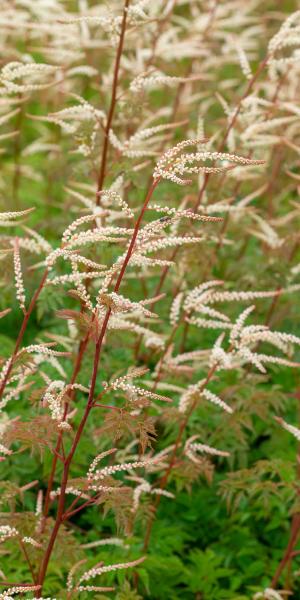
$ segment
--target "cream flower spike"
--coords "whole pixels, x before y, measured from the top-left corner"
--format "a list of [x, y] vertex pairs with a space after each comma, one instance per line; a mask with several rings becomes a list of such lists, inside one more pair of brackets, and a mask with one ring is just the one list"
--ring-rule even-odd
[[[189, 184], [191, 180], [182, 178], [183, 174], [206, 173], [220, 173], [232, 169], [236, 165], [249, 166], [262, 165], [266, 161], [260, 160], [256, 160], [222, 152], [198, 151], [194, 153], [180, 153], [186, 146], [198, 145], [206, 140], [196, 139], [189, 139], [178, 143], [178, 144], [164, 153], [159, 160], [154, 170], [153, 176], [154, 180], [165, 179], [169, 180], [180, 185]], [[221, 161], [221, 166], [208, 166], [198, 163], [212, 161], [214, 165], [217, 161]]]

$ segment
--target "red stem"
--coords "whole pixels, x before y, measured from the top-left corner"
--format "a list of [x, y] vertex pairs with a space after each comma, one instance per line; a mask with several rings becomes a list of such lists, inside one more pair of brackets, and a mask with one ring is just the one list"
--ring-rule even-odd
[[[188, 412], [183, 420], [180, 425], [178, 433], [172, 453], [170, 457], [169, 463], [167, 468], [163, 476], [158, 483], [158, 488], [165, 489], [176, 460], [177, 452], [182, 439], [183, 434], [190, 417], [197, 405], [197, 398], [192, 404]], [[154, 505], [154, 510], [149, 519], [147, 526], [144, 540], [143, 551], [147, 551], [149, 545], [152, 529], [154, 523], [155, 515], [156, 510], [160, 502], [162, 496], [157, 494]], [[205, 380], [199, 391], [201, 393], [209, 382], [213, 376], [217, 367], [216, 363], [209, 371]]]
[[109, 113], [108, 114], [107, 121], [104, 133], [104, 142], [97, 184], [96, 204], [100, 205], [100, 193], [102, 190], [105, 177], [107, 158], [109, 143], [109, 135], [116, 105], [117, 95], [117, 90], [120, 64], [123, 48], [127, 17], [127, 11], [130, 0], [125, 0], [122, 19], [121, 30], [117, 52], [113, 78], [112, 91]]
[[[102, 325], [99, 337], [96, 344], [94, 358], [93, 370], [88, 400], [83, 416], [76, 433], [69, 453], [65, 461], [61, 483], [61, 489], [58, 503], [56, 519], [41, 565], [38, 578], [38, 582], [41, 586], [37, 596], [39, 598], [42, 594], [42, 588], [46, 575], [49, 562], [58, 533], [61, 525], [64, 519], [64, 511], [66, 491], [69, 476], [70, 466], [80, 440], [92, 407], [93, 409], [94, 394], [96, 385], [99, 362], [104, 339], [106, 332], [109, 319], [111, 315], [112, 310], [109, 306], [105, 315]], [[121, 284], [123, 278], [128, 264], [133, 252], [136, 240], [145, 211], [159, 180], [157, 179], [152, 182], [135, 225], [133, 234], [121, 269], [114, 287], [114, 292], [117, 293]]]
[[26, 330], [29, 319], [35, 307], [38, 298], [43, 288], [47, 278], [48, 273], [48, 269], [46, 269], [41, 280], [39, 285], [32, 298], [28, 308], [25, 313], [23, 320], [16, 342], [15, 346], [14, 351], [11, 357], [4, 377], [1, 384], [0, 389], [0, 398], [1, 398], [8, 382], [14, 363], [16, 358]]

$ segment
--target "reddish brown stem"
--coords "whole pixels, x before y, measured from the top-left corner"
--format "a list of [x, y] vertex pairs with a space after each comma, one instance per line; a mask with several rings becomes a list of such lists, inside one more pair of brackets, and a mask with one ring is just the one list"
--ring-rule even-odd
[[[175, 441], [174, 447], [169, 460], [168, 466], [163, 476], [159, 481], [158, 485], [161, 489], [165, 488], [167, 484], [176, 460], [178, 448], [179, 448], [185, 429], [190, 418], [193, 412], [197, 405], [197, 399], [192, 404], [185, 417], [181, 423], [179, 429], [177, 437]], [[161, 499], [161, 495], [157, 495], [154, 505], [154, 510], [147, 524], [143, 548], [144, 551], [147, 551], [149, 544], [153, 525], [155, 517], [155, 513]], [[209, 382], [213, 376], [217, 367], [217, 363], [211, 367], [203, 384], [201, 387], [200, 392], [201, 393]]]
[[[44, 509], [43, 513], [44, 515], [44, 523], [49, 511], [50, 501], [50, 496], [52, 489], [56, 470], [58, 457], [57, 454], [60, 450], [62, 442], [62, 437], [63, 433], [60, 431], [55, 449], [55, 454], [53, 458], [50, 475], [49, 474], [47, 490], [45, 498]], [[85, 338], [80, 342], [79, 349], [71, 380], [71, 385], [75, 383], [78, 374], [80, 370], [83, 357], [84, 353], [86, 349], [89, 337], [88, 333]], [[69, 406], [69, 402], [65, 403], [64, 411], [63, 420], [66, 418]], [[72, 398], [72, 392], [70, 398]]]
[[127, 17], [127, 12], [129, 4], [129, 0], [125, 0], [122, 19], [121, 30], [115, 63], [112, 87], [112, 92], [109, 112], [108, 114], [107, 121], [104, 133], [104, 142], [101, 159], [97, 184], [97, 193], [96, 202], [98, 206], [100, 203], [100, 193], [102, 190], [106, 172], [106, 167], [109, 142], [109, 135], [116, 105], [118, 81], [119, 75], [120, 63], [123, 49]]
[[300, 514], [295, 514], [293, 520], [293, 524], [291, 530], [290, 538], [283, 557], [276, 571], [271, 583], [271, 588], [276, 589], [281, 574], [287, 565], [292, 555], [295, 546], [299, 536], [300, 526]]
[[36, 584], [36, 576], [29, 556], [25, 545], [21, 538], [19, 541], [20, 547], [23, 553], [29, 567], [30, 572], [32, 577], [33, 583]]
[[[42, 588], [53, 549], [60, 527], [64, 520], [66, 490], [68, 482], [70, 467], [91, 410], [93, 406], [94, 396], [97, 378], [98, 369], [103, 343], [112, 309], [109, 307], [105, 315], [95, 349], [93, 370], [88, 400], [83, 416], [76, 433], [69, 453], [65, 461], [61, 483], [56, 519], [41, 565], [38, 578], [38, 582], [41, 586], [37, 596], [39, 598], [42, 594]], [[114, 293], [118, 292], [128, 264], [133, 252], [141, 223], [149, 202], [155, 189], [159, 181], [158, 179], [152, 182], [135, 225], [132, 237], [126, 253], [126, 255], [114, 288]]]
[[1, 398], [8, 382], [12, 369], [24, 336], [28, 323], [30, 317], [36, 305], [36, 303], [46, 281], [48, 273], [48, 269], [46, 269], [43, 275], [39, 285], [32, 298], [28, 308], [25, 313], [19, 333], [16, 342], [14, 350], [6, 369], [5, 375], [3, 378], [0, 388], [0, 398]]
[[[252, 78], [249, 82], [244, 93], [239, 100], [236, 109], [220, 143], [218, 149], [218, 153], [223, 151], [229, 135], [231, 131], [235, 124], [241, 110], [243, 100], [247, 97], [260, 74], [265, 67], [269, 59], [268, 54], [260, 64], [256, 72]], [[200, 189], [195, 206], [193, 208], [193, 212], [197, 212], [203, 198], [203, 195], [207, 187], [210, 177], [210, 173], [206, 173], [204, 177], [203, 183]], [[168, 273], [170, 267], [166, 266], [163, 270], [155, 294], [160, 293], [164, 282]], [[176, 256], [178, 251], [177, 247], [173, 252], [171, 259], [172, 261]]]
[[[105, 177], [107, 158], [109, 143], [109, 135], [116, 105], [118, 80], [119, 76], [120, 62], [123, 49], [127, 17], [127, 11], [130, 0], [126, 0], [124, 5], [123, 14], [123, 18], [121, 26], [121, 30], [115, 63], [110, 106], [107, 122], [104, 132], [104, 141], [102, 151], [97, 184], [96, 203], [98, 206], [100, 203], [100, 193], [103, 187]], [[52, 490], [57, 464], [57, 456], [54, 456], [49, 477], [44, 508], [44, 519], [48, 515], [50, 503], [50, 495]], [[75, 382], [78, 374], [81, 368], [82, 359], [89, 339], [89, 334], [80, 344], [77, 357], [71, 381], [71, 384]], [[61, 446], [63, 436], [63, 432], [60, 432], [55, 449], [57, 453]], [[64, 420], [68, 411], [69, 403], [65, 403]]]

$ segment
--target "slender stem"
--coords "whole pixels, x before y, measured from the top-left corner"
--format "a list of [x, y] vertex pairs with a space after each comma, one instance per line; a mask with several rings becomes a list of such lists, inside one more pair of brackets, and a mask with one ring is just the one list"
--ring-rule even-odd
[[[130, 0], [126, 0], [124, 5], [121, 29], [114, 70], [111, 99], [109, 112], [106, 125], [104, 132], [104, 141], [102, 151], [97, 184], [96, 205], [100, 205], [100, 196], [99, 192], [102, 191], [105, 177], [107, 158], [109, 143], [109, 134], [111, 127], [115, 110], [117, 97], [117, 91], [121, 58], [124, 44], [124, 40], [126, 28], [127, 12]], [[50, 498], [57, 466], [57, 456], [55, 455], [52, 462], [45, 499], [44, 510], [44, 523], [49, 511], [50, 503]], [[80, 371], [83, 357], [88, 342], [89, 336], [88, 334], [85, 339], [79, 344], [79, 348], [73, 373], [71, 380], [71, 384], [75, 383], [77, 376]], [[61, 446], [64, 432], [60, 432], [58, 438], [55, 450], [58, 452]], [[65, 403], [64, 420], [67, 414], [69, 406], [69, 402]], [[70, 400], [74, 394], [74, 393], [70, 395]]]
[[[45, 499], [43, 515], [44, 515], [43, 526], [48, 515], [50, 504], [50, 497], [54, 481], [58, 458], [57, 454], [60, 450], [62, 443], [63, 433], [62, 430], [59, 434], [55, 449], [56, 453], [53, 458], [50, 474], [48, 480], [48, 484]], [[80, 343], [75, 365], [74, 368], [70, 383], [71, 385], [75, 383], [78, 374], [80, 370], [82, 361], [87, 345], [89, 337], [88, 333], [85, 338]], [[69, 404], [74, 394], [72, 391], [69, 397], [69, 401], [65, 403], [64, 410], [63, 420], [65, 420], [69, 408]]]
[[19, 541], [20, 547], [28, 564], [34, 584], [36, 584], [36, 576], [34, 572], [33, 566], [32, 564], [29, 556], [25, 545], [21, 538]]
[[[234, 113], [226, 129], [223, 137], [218, 147], [218, 153], [223, 151], [229, 135], [236, 122], [241, 110], [243, 100], [248, 96], [252, 89], [254, 84], [261, 73], [267, 64], [269, 58], [268, 54], [260, 64], [256, 72], [252, 78], [249, 82], [244, 93], [240, 98], [237, 105]], [[199, 191], [198, 197], [194, 207], [193, 208], [193, 212], [197, 212], [202, 201], [204, 193], [207, 187], [210, 177], [211, 173], [206, 173], [203, 180], [203, 183]], [[170, 266], [166, 266], [163, 270], [155, 292], [155, 294], [159, 294], [161, 290], [169, 270]], [[173, 252], [171, 259], [172, 261], [176, 256], [178, 251], [177, 247]]]
[[100, 193], [102, 190], [106, 172], [107, 157], [109, 144], [109, 135], [112, 123], [116, 105], [120, 63], [123, 49], [126, 26], [128, 6], [130, 0], [125, 0], [119, 41], [114, 69], [110, 107], [107, 119], [107, 121], [104, 133], [104, 142], [101, 159], [97, 184], [97, 195], [96, 202], [98, 206], [100, 203]]
[[290, 560], [292, 556], [293, 551], [298, 539], [300, 530], [300, 514], [296, 514], [293, 519], [293, 523], [292, 525], [290, 537], [283, 557], [277, 568], [271, 583], [271, 588], [276, 589], [281, 574], [286, 566]]
[[[169, 460], [168, 466], [164, 474], [160, 480], [158, 484], [158, 488], [164, 489], [166, 486], [175, 463], [178, 449], [180, 445], [185, 429], [190, 418], [197, 405], [197, 398], [192, 404], [183, 420], [180, 425], [177, 437], [175, 441], [174, 447]], [[144, 540], [143, 551], [147, 551], [149, 544], [153, 526], [155, 518], [155, 513], [161, 499], [161, 495], [157, 495], [154, 505], [154, 510], [149, 519], [147, 524], [145, 536]], [[199, 391], [201, 393], [212, 378], [216, 370], [218, 365], [214, 364], [210, 369]]]
[[30, 317], [36, 305], [37, 300], [43, 288], [47, 278], [48, 273], [48, 269], [46, 269], [43, 275], [39, 285], [32, 298], [28, 308], [25, 313], [21, 327], [18, 335], [13, 353], [7, 366], [6, 371], [0, 386], [0, 398], [1, 398], [8, 382], [14, 363], [16, 358], [26, 330], [28, 323]]
[[[91, 410], [93, 408], [94, 396], [97, 379], [98, 368], [104, 339], [112, 310], [110, 306], [106, 312], [95, 348], [93, 369], [88, 399], [84, 413], [76, 433], [69, 453], [65, 461], [60, 488], [60, 493], [57, 510], [56, 520], [42, 561], [38, 577], [38, 582], [41, 586], [37, 596], [39, 598], [42, 594], [42, 588], [47, 571], [48, 566], [60, 527], [64, 520], [66, 490], [68, 482], [70, 467]], [[149, 189], [134, 228], [133, 234], [126, 253], [124, 260], [114, 287], [114, 293], [118, 292], [128, 264], [133, 252], [141, 223], [149, 202], [155, 189], [159, 182], [159, 179], [153, 181]]]

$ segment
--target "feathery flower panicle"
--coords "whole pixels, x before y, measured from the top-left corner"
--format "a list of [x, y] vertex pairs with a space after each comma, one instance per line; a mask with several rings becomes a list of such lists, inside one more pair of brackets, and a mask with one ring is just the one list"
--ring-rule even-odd
[[[210, 289], [220, 285], [224, 285], [224, 282], [220, 280], [212, 280], [203, 283], [199, 285], [192, 290], [187, 293], [184, 301], [183, 308], [187, 313], [194, 309], [197, 303], [205, 304], [207, 299], [211, 296]], [[215, 292], [213, 289], [213, 295]]]
[[258, 592], [253, 596], [253, 600], [284, 600], [284, 596], [280, 594], [277, 590], [270, 588], [265, 588], [263, 592]]
[[178, 409], [180, 413], [185, 413], [188, 409], [192, 403], [194, 401], [199, 398], [199, 396], [204, 388], [205, 384], [205, 379], [203, 379], [196, 384], [190, 385], [188, 387], [180, 397], [179, 402]]
[[179, 292], [175, 297], [172, 303], [170, 310], [170, 323], [173, 327], [174, 326], [178, 323], [180, 315], [180, 312], [184, 294], [182, 293], [184, 292]]
[[18, 355], [20, 355], [23, 353], [33, 353], [44, 354], [51, 357], [60, 356], [69, 356], [70, 354], [69, 352], [59, 351], [54, 350], [46, 345], [42, 344], [32, 344], [30, 345], [25, 347], [20, 350]]
[[52, 247], [50, 243], [42, 236], [38, 233], [30, 228], [24, 225], [23, 224], [23, 228], [37, 243], [40, 246], [41, 250], [47, 254], [52, 251]]
[[240, 336], [242, 332], [244, 325], [245, 322], [248, 317], [253, 311], [256, 307], [253, 305], [244, 310], [239, 316], [234, 325], [232, 328], [230, 336], [230, 341], [233, 345], [235, 342]]
[[120, 547], [125, 549], [129, 549], [130, 547], [129, 545], [125, 543], [123, 539], [121, 538], [113, 537], [115, 538], [109, 537], [111, 538], [106, 538], [85, 544], [81, 544], [81, 548], [85, 549], [92, 548], [109, 545]]
[[141, 313], [145, 316], [151, 318], [156, 316], [155, 313], [148, 310], [143, 306], [143, 302], [135, 302], [121, 295], [114, 292], [109, 293], [111, 294], [100, 294], [98, 298], [98, 302], [99, 306], [104, 305], [109, 305], [112, 309], [113, 312], [129, 312], [136, 311]]
[[166, 402], [170, 402], [170, 399], [150, 391], [126, 382], [123, 378], [119, 378], [111, 383], [107, 387], [105, 384], [104, 389], [107, 390], [122, 390], [129, 393], [132, 400], [135, 398], [147, 398], [150, 400], [158, 400]]
[[[72, 264], [78, 263], [82, 264], [88, 267], [95, 268], [102, 268], [102, 266], [95, 262], [81, 255], [77, 254], [77, 250], [70, 250], [66, 248], [58, 248], [49, 254], [45, 261], [48, 269], [52, 269], [57, 259], [60, 258], [71, 261]], [[90, 232], [86, 232], [88, 237], [89, 233]]]
[[0, 215], [0, 221], [13, 221], [15, 225], [15, 220], [21, 217], [29, 215], [29, 214], [35, 210], [35, 208], [31, 208], [20, 211], [15, 211], [1, 212]]
[[284, 420], [283, 419], [278, 417], [274, 417], [277, 422], [287, 431], [293, 435], [299, 442], [300, 440], [300, 429], [288, 423]]
[[[81, 490], [73, 486], [67, 486], [65, 490], [65, 494], [70, 494], [76, 496], [80, 498], [90, 499], [90, 496], [85, 493]], [[56, 488], [58, 489], [50, 491], [50, 496], [51, 500], [54, 500], [61, 495], [61, 488]]]
[[[99, 271], [86, 271], [80, 272], [78, 271], [71, 274], [69, 274], [58, 276], [48, 280], [45, 285], [51, 286], [62, 285], [69, 283], [74, 283], [80, 285], [84, 281], [95, 279], [99, 279], [99, 278], [103, 277], [103, 272]], [[87, 295], [85, 299], [85, 303], [87, 306]], [[82, 298], [82, 292], [81, 295]], [[92, 304], [89, 305], [92, 306]]]
[[196, 80], [192, 77], [185, 77], [169, 76], [162, 73], [159, 73], [154, 75], [141, 74], [136, 77], [130, 84], [129, 90], [134, 94], [137, 94], [143, 92], [141, 91], [154, 89], [163, 86], [172, 87], [176, 86], [181, 83]]
[[38, 518], [41, 514], [42, 516], [43, 504], [43, 490], [39, 490], [37, 497], [36, 504], [35, 514]]
[[112, 189], [107, 189], [109, 190], [103, 190], [98, 193], [101, 199], [104, 206], [105, 206], [109, 203], [115, 203], [120, 206], [121, 209], [128, 218], [132, 218], [134, 217], [134, 213], [133, 212], [130, 208], [127, 203], [121, 196], [118, 192]]
[[166, 490], [159, 488], [154, 488], [145, 480], [141, 478], [135, 478], [140, 482], [138, 486], [134, 489], [133, 496], [133, 505], [131, 509], [132, 512], [135, 513], [137, 512], [140, 502], [140, 498], [143, 493], [147, 493], [153, 495], [163, 496], [167, 498], [173, 499], [175, 495]]
[[[235, 164], [239, 164], [245, 166], [254, 166], [264, 164], [265, 161], [246, 158], [232, 154], [225, 153], [221, 152], [199, 151], [195, 153], [185, 154], [180, 152], [187, 146], [197, 145], [203, 141], [195, 138], [181, 142], [163, 154], [157, 163], [153, 175], [154, 180], [164, 179], [168, 179], [183, 186], [191, 180], [181, 178], [182, 175], [202, 172], [205, 173], [219, 173], [234, 168]], [[209, 161], [214, 163], [219, 160], [226, 163], [225, 165], [218, 167], [213, 166], [211, 167], [199, 164], [193, 167], [193, 163], [199, 163]]]
[[198, 463], [202, 460], [197, 456], [197, 452], [204, 453], [209, 455], [216, 456], [226, 457], [230, 456], [230, 453], [226, 451], [222, 451], [208, 445], [195, 442], [199, 437], [199, 435], [193, 435], [187, 440], [185, 444], [184, 451], [187, 457], [193, 462]]
[[128, 16], [134, 18], [139, 18], [137, 17], [144, 19], [148, 18], [148, 16], [145, 12], [144, 10], [150, 3], [151, 5], [151, 0], [140, 0], [134, 4], [130, 5], [126, 9]]
[[16, 528], [8, 525], [0, 525], [0, 543], [6, 541], [7, 539], [16, 538], [20, 539], [23, 543], [27, 543], [38, 548], [42, 546], [41, 545], [31, 537], [26, 536], [22, 537], [22, 536]]
[[127, 569], [138, 565], [145, 561], [145, 556], [140, 558], [129, 562], [102, 566], [95, 567], [89, 570], [82, 575], [78, 581], [78, 585], [85, 581], [89, 581], [88, 580], [104, 573], [122, 569]]
[[[72, 222], [64, 232], [62, 238], [62, 240], [63, 244], [67, 244], [70, 239], [74, 234], [77, 228], [84, 224], [88, 223], [97, 219], [97, 212], [92, 213], [94, 214], [89, 215], [85, 215], [79, 218]], [[99, 211], [99, 217], [101, 214], [100, 209]]]
[[18, 536], [19, 535], [18, 531], [15, 527], [11, 527], [7, 525], [0, 525], [0, 538], [1, 542], [5, 541], [7, 539]]
[[176, 218], [180, 218], [184, 217], [193, 220], [201, 221], [206, 222], [219, 222], [223, 221], [223, 217], [217, 217], [206, 215], [201, 215], [197, 213], [187, 210], [182, 210], [170, 207], [164, 207], [157, 205], [150, 205], [148, 208], [157, 212], [165, 213], [169, 216], [176, 216]]
[[96, 471], [93, 471], [92, 478], [89, 487], [91, 489], [97, 489], [96, 484], [104, 479], [109, 476], [119, 472], [127, 471], [131, 471], [138, 468], [148, 468], [157, 463], [156, 457], [152, 457], [154, 458], [150, 458], [129, 463], [118, 464], [110, 466], [108, 466]]
[[206, 319], [199, 317], [193, 317], [189, 318], [185, 318], [186, 322], [196, 326], [211, 329], [232, 329], [232, 324], [223, 319], [222, 320], [210, 319]]
[[91, 479], [95, 470], [96, 467], [101, 460], [107, 456], [111, 455], [112, 453], [116, 452], [117, 448], [113, 448], [106, 451], [104, 451], [97, 455], [91, 464], [88, 471], [87, 475], [88, 479]]
[[203, 395], [205, 399], [214, 404], [215, 404], [221, 408], [226, 412], [231, 413], [229, 414], [233, 413], [233, 409], [225, 402], [218, 397], [218, 396], [207, 389], [202, 390], [202, 395]]
[[246, 54], [243, 48], [240, 43], [236, 40], [235, 39], [235, 43], [239, 61], [242, 71], [246, 79], [250, 80], [253, 76], [249, 62]]
[[[39, 63], [41, 64], [30, 62], [26, 64], [15, 61], [6, 64], [2, 69], [0, 76], [0, 81], [5, 87], [9, 93], [14, 92], [25, 92], [43, 89], [49, 85], [49, 83], [40, 83], [40, 77], [51, 75], [60, 69], [58, 66], [45, 64]], [[26, 83], [21, 84], [15, 81], [23, 78], [27, 79]]]
[[15, 276], [16, 296], [19, 302], [21, 310], [25, 313], [26, 309], [25, 304], [26, 300], [25, 289], [23, 279], [21, 263], [19, 248], [19, 243], [18, 238], [15, 238], [13, 245], [14, 253], [14, 268]]
[[[9, 600], [16, 594], [22, 594], [38, 590], [40, 589], [40, 585], [28, 585], [24, 586], [20, 585], [21, 586], [14, 586], [8, 589], [4, 592], [0, 592], [0, 600]], [[54, 599], [44, 599], [45, 600], [56, 600]], [[39, 600], [44, 600], [42, 598]]]

